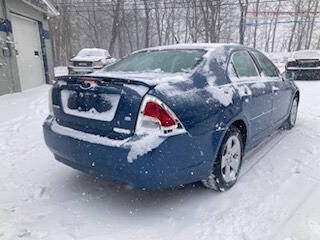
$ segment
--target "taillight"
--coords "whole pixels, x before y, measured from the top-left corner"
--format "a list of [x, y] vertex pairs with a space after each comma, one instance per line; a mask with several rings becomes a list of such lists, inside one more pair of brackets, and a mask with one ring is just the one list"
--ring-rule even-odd
[[144, 116], [148, 116], [155, 119], [155, 120], [159, 121], [160, 125], [165, 128], [174, 126], [176, 123], [172, 116], [160, 105], [154, 102], [147, 102], [143, 114]]
[[296, 61], [290, 61], [287, 63], [287, 67], [296, 67], [298, 65]]
[[93, 67], [98, 68], [100, 68], [104, 66], [104, 62], [102, 60], [98, 60], [100, 61], [93, 62]]
[[157, 132], [166, 135], [174, 135], [184, 133], [186, 132], [183, 126], [174, 113], [163, 103], [155, 97], [148, 95], [146, 95], [142, 103], [137, 121], [136, 128], [136, 133], [139, 134], [154, 132]]

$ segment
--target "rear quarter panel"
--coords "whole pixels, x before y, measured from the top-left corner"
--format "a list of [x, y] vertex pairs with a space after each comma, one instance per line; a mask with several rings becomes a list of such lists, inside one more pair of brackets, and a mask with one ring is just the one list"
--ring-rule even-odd
[[227, 76], [226, 70], [229, 54], [239, 47], [229, 47], [225, 48], [219, 48], [207, 54], [207, 58], [202, 63], [193, 73], [189, 78], [183, 81], [173, 82], [175, 81], [160, 84], [153, 89], [150, 93], [160, 99], [175, 113], [186, 129], [192, 135], [199, 135], [204, 134], [210, 131], [225, 131], [230, 124], [234, 121], [242, 118], [241, 113], [242, 108], [238, 90], [234, 88]]

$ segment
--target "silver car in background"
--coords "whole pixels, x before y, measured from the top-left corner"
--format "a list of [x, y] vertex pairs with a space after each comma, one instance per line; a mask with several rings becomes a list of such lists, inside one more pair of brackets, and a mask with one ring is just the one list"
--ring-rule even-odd
[[70, 65], [68, 66], [68, 70], [69, 74], [80, 74], [91, 73], [115, 62], [117, 60], [113, 58], [112, 58], [107, 50], [103, 49], [93, 48], [85, 48], [80, 51], [77, 55], [70, 60]]
[[285, 68], [287, 77], [288, 76], [292, 76], [296, 80], [320, 80], [320, 51], [316, 50], [304, 50], [300, 51], [297, 51], [293, 53], [291, 58], [289, 58]]

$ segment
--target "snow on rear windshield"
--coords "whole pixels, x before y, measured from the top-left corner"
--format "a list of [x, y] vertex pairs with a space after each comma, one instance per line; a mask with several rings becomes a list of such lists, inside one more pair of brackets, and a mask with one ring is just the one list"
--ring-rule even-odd
[[305, 59], [320, 58], [320, 51], [298, 51], [293, 53], [293, 58], [298, 59]]
[[84, 49], [80, 51], [77, 56], [84, 57], [99, 56], [103, 56], [107, 55], [105, 53], [105, 51], [96, 49]]
[[135, 53], [127, 57], [112, 65], [105, 68], [105, 71], [120, 72], [161, 72], [168, 73], [187, 72], [191, 70], [199, 63], [203, 56], [206, 52], [205, 50], [195, 49], [189, 50], [175, 49], [173, 50], [147, 51]]

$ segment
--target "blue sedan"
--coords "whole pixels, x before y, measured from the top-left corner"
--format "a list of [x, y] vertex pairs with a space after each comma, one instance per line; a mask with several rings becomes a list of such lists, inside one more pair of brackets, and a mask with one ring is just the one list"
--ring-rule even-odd
[[45, 142], [57, 160], [71, 167], [107, 180], [128, 184], [135, 187], [151, 190], [163, 189], [194, 182], [201, 181], [205, 187], [218, 191], [228, 190], [235, 184], [239, 175], [244, 154], [281, 127], [292, 128], [296, 122], [300, 93], [294, 82], [281, 76], [279, 71], [267, 57], [257, 50], [234, 44], [180, 44], [170, 46], [151, 48], [137, 51], [99, 72], [87, 75], [57, 77], [50, 93], [49, 103], [50, 114], [43, 124]]

